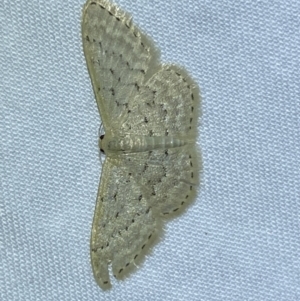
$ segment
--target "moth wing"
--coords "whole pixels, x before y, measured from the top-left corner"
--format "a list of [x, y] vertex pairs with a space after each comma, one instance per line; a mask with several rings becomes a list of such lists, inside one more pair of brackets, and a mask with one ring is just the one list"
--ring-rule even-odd
[[148, 71], [150, 64], [152, 67], [152, 52], [150, 48], [148, 39], [132, 24], [131, 19], [127, 14], [113, 4], [105, 0], [89, 0], [83, 8], [82, 31], [83, 48], [96, 99], [99, 112], [104, 126], [104, 130], [117, 130], [120, 123], [120, 117], [127, 114], [129, 101], [139, 94], [139, 86], [141, 86]]
[[139, 89], [139, 94], [129, 101], [128, 110], [123, 118], [121, 118], [122, 122], [120, 125], [120, 135], [132, 134], [150, 136], [167, 136], [171, 135], [178, 138], [195, 138], [197, 129], [199, 98], [199, 92], [196, 85], [184, 70], [172, 65], [162, 65], [160, 69], [142, 86]]
[[124, 162], [126, 169], [130, 171], [135, 181], [137, 182], [143, 197], [146, 199], [148, 205], [157, 217], [162, 216], [168, 216], [181, 211], [195, 198], [196, 192], [199, 182], [199, 167], [200, 155], [197, 151], [196, 145], [192, 144], [187, 144], [180, 147], [165, 149], [155, 149], [150, 151], [131, 154], [127, 154], [124, 158]]
[[140, 187], [124, 164], [122, 157], [111, 158], [107, 157], [104, 163], [101, 176], [93, 222], [91, 240], [91, 259], [94, 276], [99, 286], [105, 289], [111, 287], [110, 283], [108, 269], [108, 264], [112, 264], [113, 275], [117, 278], [121, 278], [127, 274], [133, 267], [133, 262], [141, 258], [143, 252], [147, 249], [155, 235], [158, 225], [151, 208], [143, 195]]

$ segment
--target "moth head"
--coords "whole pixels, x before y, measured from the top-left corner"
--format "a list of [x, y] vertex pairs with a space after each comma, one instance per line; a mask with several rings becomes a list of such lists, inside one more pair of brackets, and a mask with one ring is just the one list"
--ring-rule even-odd
[[99, 147], [101, 152], [104, 153], [105, 153], [104, 148], [105, 150], [105, 138], [104, 140], [105, 136], [103, 133], [101, 136], [100, 134], [99, 141]]

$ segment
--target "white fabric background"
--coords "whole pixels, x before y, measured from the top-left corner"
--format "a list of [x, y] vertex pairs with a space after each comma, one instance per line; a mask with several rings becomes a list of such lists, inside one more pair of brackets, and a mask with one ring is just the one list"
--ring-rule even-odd
[[118, 0], [118, 4], [133, 15], [135, 21], [156, 43], [161, 52], [162, 61], [183, 65], [198, 83], [202, 92], [202, 113], [199, 141], [203, 158], [203, 176], [197, 200], [184, 215], [166, 224], [164, 237], [140, 268], [124, 281], [113, 280], [113, 290], [104, 293], [96, 284], [91, 273], [89, 253], [90, 231], [101, 168], [97, 143], [100, 121], [82, 50], [80, 30], [82, 0], [47, 1], [35, 0], [2, 0], [0, 10], [0, 300], [167, 300], [273, 300], [300, 300], [300, 56], [300, 1], [258, 0], [246, 1], [224, 0], [150, 1]]

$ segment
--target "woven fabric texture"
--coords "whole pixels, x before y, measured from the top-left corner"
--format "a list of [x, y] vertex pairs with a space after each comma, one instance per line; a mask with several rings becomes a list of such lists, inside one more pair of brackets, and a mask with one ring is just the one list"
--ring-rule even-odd
[[0, 11], [0, 300], [58, 300], [62, 301], [83, 300], [165, 300], [218, 300], [293, 301], [300, 300], [300, 63], [300, 2], [279, 0], [244, 1], [224, 0], [150, 1], [118, 0], [117, 4], [132, 15], [136, 24], [154, 40], [161, 53], [161, 60], [178, 64], [185, 67], [200, 87], [202, 98], [198, 143], [201, 150], [203, 163], [202, 178], [197, 199], [183, 215], [165, 224], [165, 234], [136, 272], [124, 281], [113, 280], [113, 290], [104, 292], [95, 283], [91, 269], [89, 251], [90, 232], [101, 167], [98, 148], [98, 130], [100, 121], [81, 45], [81, 11], [84, 1], [76, 0], [54, 1], [24, 0], [16, 1], [2, 0]]

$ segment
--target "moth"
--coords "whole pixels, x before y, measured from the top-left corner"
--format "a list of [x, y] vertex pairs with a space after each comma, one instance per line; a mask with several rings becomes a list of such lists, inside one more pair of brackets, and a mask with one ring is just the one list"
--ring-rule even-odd
[[111, 265], [113, 274], [117, 279], [123, 279], [141, 261], [149, 248], [157, 239], [162, 230], [163, 221], [179, 213], [194, 199], [199, 179], [199, 158], [196, 147], [197, 126], [199, 101], [199, 91], [197, 86], [183, 69], [173, 65], [160, 63], [155, 48], [151, 42], [132, 22], [130, 16], [115, 5], [105, 0], [88, 0], [83, 8], [82, 27], [83, 48], [98, 108], [102, 121], [105, 134], [100, 136], [99, 145], [105, 156], [98, 192], [91, 234], [91, 260], [94, 276], [100, 287], [106, 289], [111, 287], [108, 265]]

